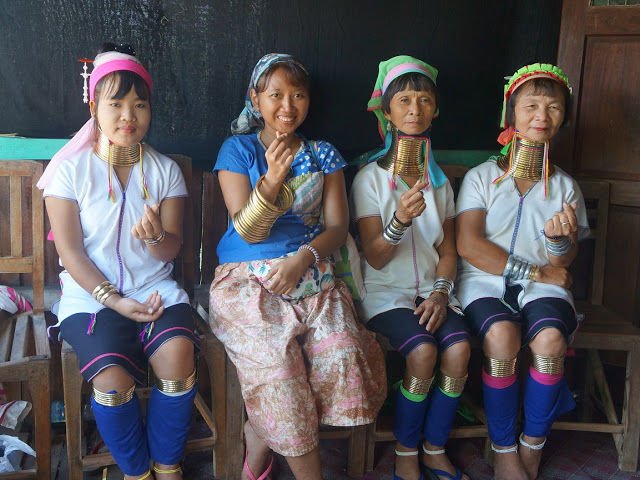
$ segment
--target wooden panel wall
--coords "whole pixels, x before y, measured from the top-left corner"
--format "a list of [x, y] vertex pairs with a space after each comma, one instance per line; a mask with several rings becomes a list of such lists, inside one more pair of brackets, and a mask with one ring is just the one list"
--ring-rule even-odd
[[640, 90], [637, 85], [640, 74], [640, 5], [592, 7], [585, 0], [564, 0], [558, 57], [558, 64], [565, 69], [573, 84], [574, 101], [571, 125], [562, 133], [557, 150], [559, 163], [575, 176], [607, 180], [611, 185], [611, 192], [605, 277], [604, 303], [625, 317], [633, 324], [640, 325], [640, 138]]

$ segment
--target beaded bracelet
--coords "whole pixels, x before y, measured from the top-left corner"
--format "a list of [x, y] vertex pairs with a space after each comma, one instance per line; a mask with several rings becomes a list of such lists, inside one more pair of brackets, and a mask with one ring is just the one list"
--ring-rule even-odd
[[165, 238], [167, 232], [163, 229], [157, 236], [150, 238], [146, 238], [144, 239], [144, 243], [148, 246], [152, 246], [157, 245], [162, 242]]
[[305, 250], [306, 250], [310, 251], [313, 255], [315, 260], [314, 261], [313, 265], [317, 265], [320, 261], [321, 259], [319, 254], [316, 248], [308, 244], [303, 244], [305, 245], [301, 245], [298, 249], [298, 252]]

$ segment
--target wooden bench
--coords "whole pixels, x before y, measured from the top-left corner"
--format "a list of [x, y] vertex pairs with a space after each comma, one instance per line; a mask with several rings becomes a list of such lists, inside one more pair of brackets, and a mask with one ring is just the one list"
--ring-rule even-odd
[[[51, 351], [47, 337], [44, 310], [44, 212], [41, 191], [34, 186], [42, 174], [42, 163], [30, 161], [0, 161], [0, 191], [4, 191], [10, 202], [0, 210], [0, 224], [9, 226], [10, 248], [7, 256], [0, 251], [0, 272], [15, 274], [29, 274], [33, 287], [33, 311], [15, 315], [0, 323], [0, 382], [19, 382], [27, 385], [33, 405], [36, 459], [36, 468], [13, 473], [0, 474], [0, 478], [35, 478], [42, 480], [50, 478], [51, 451], [50, 405], [50, 367]], [[30, 238], [31, 242], [23, 241]]]
[[[572, 267], [574, 286], [583, 292], [576, 294], [576, 311], [585, 317], [570, 347], [574, 349], [586, 349], [585, 387], [583, 392], [584, 406], [580, 414], [580, 421], [556, 421], [552, 429], [609, 433], [613, 436], [619, 456], [619, 469], [627, 471], [637, 471], [640, 430], [640, 328], [633, 326], [629, 320], [621, 317], [603, 305], [605, 261], [609, 200], [609, 183], [584, 179], [578, 181], [585, 198], [591, 231], [590, 238], [581, 242], [579, 255]], [[624, 400], [621, 416], [617, 414], [600, 356], [599, 351], [621, 351], [627, 354]], [[462, 403], [474, 414], [479, 424], [453, 427], [450, 438], [488, 437], [485, 412], [464, 392]], [[395, 441], [389, 422], [376, 422], [369, 427], [367, 439], [366, 470], [371, 471], [374, 466], [375, 443]], [[467, 168], [462, 166], [446, 165], [443, 168], [453, 184], [459, 186]], [[601, 408], [607, 422], [594, 422], [592, 418], [594, 400]], [[481, 346], [477, 339], [473, 339], [472, 346], [478, 355]], [[529, 362], [518, 362], [523, 366]]]

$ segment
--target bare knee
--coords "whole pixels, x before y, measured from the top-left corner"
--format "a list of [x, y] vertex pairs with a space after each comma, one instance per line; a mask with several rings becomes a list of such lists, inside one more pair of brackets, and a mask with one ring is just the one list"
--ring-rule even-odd
[[509, 360], [516, 357], [521, 347], [520, 331], [520, 327], [512, 322], [506, 321], [493, 323], [484, 338], [483, 347], [484, 355], [492, 358]]
[[419, 378], [430, 378], [433, 374], [433, 370], [436, 362], [437, 354], [437, 348], [434, 344], [428, 343], [423, 343], [414, 348], [406, 357], [407, 367], [407, 373]]
[[93, 378], [92, 383], [94, 387], [101, 392], [108, 393], [115, 390], [117, 393], [128, 391], [135, 383], [133, 379], [124, 368], [117, 366], [111, 366], [102, 370]]
[[567, 346], [564, 336], [557, 328], [545, 328], [538, 333], [530, 343], [531, 350], [536, 354], [551, 357], [557, 357], [564, 356], [566, 352]]
[[185, 337], [174, 337], [163, 344], [153, 355], [149, 361], [157, 377], [169, 380], [177, 380], [185, 378], [193, 372], [194, 368], [194, 347], [192, 341]]
[[445, 374], [452, 377], [464, 377], [467, 373], [467, 369], [471, 353], [471, 350], [469, 342], [465, 341], [452, 345], [444, 351], [441, 357], [441, 363], [440, 370]]

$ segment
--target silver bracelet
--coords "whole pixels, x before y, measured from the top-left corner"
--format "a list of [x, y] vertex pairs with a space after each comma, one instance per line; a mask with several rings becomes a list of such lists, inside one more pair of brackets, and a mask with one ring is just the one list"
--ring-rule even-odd
[[451, 296], [454, 288], [454, 283], [452, 280], [440, 277], [435, 280], [433, 285], [432, 292], [438, 292], [448, 295], [446, 296]]
[[401, 240], [404, 234], [409, 227], [409, 225], [403, 223], [398, 220], [394, 212], [391, 220], [384, 229], [382, 233], [383, 238], [389, 243], [393, 245], [397, 245]]
[[567, 236], [556, 238], [545, 237], [545, 248], [548, 253], [554, 256], [560, 257], [568, 253], [571, 249], [573, 245], [571, 239]]
[[532, 280], [538, 268], [536, 264], [531, 263], [521, 259], [513, 255], [509, 255], [504, 269], [502, 275], [509, 280], [521, 280], [525, 279]]

